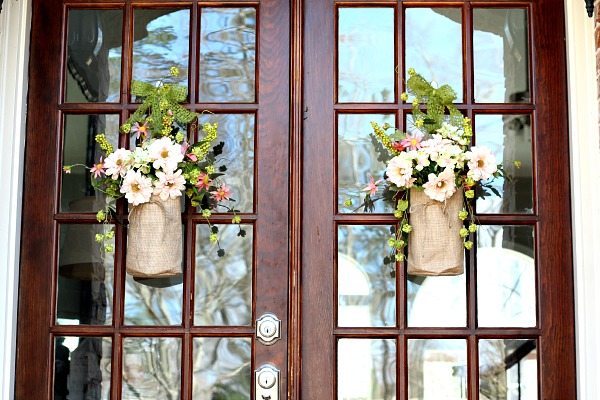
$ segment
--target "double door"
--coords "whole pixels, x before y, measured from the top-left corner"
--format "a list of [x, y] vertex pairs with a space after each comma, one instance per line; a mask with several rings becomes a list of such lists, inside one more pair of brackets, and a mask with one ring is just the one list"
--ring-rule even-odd
[[[561, 40], [562, 8], [550, 1], [447, 2], [280, 0], [240, 1], [51, 1], [34, 1], [31, 46], [29, 111], [25, 180], [16, 399], [260, 399], [264, 393], [255, 371], [267, 365], [279, 371], [275, 386], [281, 399], [575, 399], [575, 386], [568, 169], [564, 51]], [[105, 199], [92, 189], [86, 173], [64, 174], [63, 164], [89, 164], [96, 157], [93, 136], [104, 131], [116, 146], [130, 147], [129, 138], [117, 135], [118, 127], [138, 106], [130, 91], [131, 80], [155, 81], [166, 75], [170, 66], [180, 67], [179, 83], [188, 86], [187, 107], [203, 113], [201, 119], [219, 122], [228, 176], [247, 236], [239, 238], [228, 213], [212, 214], [227, 254], [220, 259], [208, 238], [210, 232], [203, 216], [189, 204], [182, 215], [184, 272], [177, 280], [139, 283], [125, 273], [128, 208], [119, 201], [114, 225], [98, 225], [94, 212]], [[383, 264], [389, 233], [396, 223], [391, 211], [380, 205], [372, 215], [353, 211], [370, 176], [380, 176], [383, 167], [371, 148], [369, 121], [385, 121], [403, 130], [412, 130], [411, 105], [400, 100], [409, 66], [440, 83], [449, 83], [458, 91], [457, 107], [474, 122], [475, 142], [489, 145], [500, 160], [521, 160], [521, 168], [511, 171], [515, 179], [498, 183], [499, 198], [475, 204], [481, 228], [462, 277], [422, 277], [407, 275], [403, 263]], [[279, 339], [270, 343], [260, 340], [256, 321], [267, 313], [280, 320]], [[93, 238], [109, 229], [115, 232], [112, 254], [101, 255]], [[189, 127], [190, 138], [198, 137], [194, 127]]]

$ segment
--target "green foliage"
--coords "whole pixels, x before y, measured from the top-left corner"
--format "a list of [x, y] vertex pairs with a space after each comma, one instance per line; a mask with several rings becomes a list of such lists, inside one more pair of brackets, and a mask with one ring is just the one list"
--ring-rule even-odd
[[[450, 118], [449, 124], [459, 126], [463, 126], [463, 115], [456, 108], [453, 104], [457, 97], [456, 92], [447, 84], [435, 89], [430, 82], [412, 70], [411, 69], [407, 83], [408, 93], [414, 97], [413, 106], [413, 119], [423, 121], [423, 127], [428, 133], [432, 133], [441, 127], [443, 122]], [[421, 105], [425, 105], [425, 111], [421, 110]]]
[[133, 81], [131, 87], [131, 95], [144, 99], [143, 102], [122, 127], [122, 132], [128, 132], [130, 127], [135, 123], [141, 124], [148, 121], [153, 137], [168, 136], [175, 136], [171, 125], [174, 122], [181, 126], [185, 126], [197, 119], [198, 114], [187, 109], [179, 104], [187, 100], [187, 88], [181, 85], [165, 83], [161, 81], [158, 85], [153, 85], [147, 82]]

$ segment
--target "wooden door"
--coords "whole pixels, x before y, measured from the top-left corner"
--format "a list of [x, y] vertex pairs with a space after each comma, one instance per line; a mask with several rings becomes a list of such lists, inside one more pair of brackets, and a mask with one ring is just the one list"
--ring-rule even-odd
[[[304, 146], [302, 276], [302, 399], [536, 399], [563, 400], [576, 399], [572, 264], [569, 193], [569, 175], [563, 6], [559, 1], [336, 1], [306, 0], [305, 4], [304, 59]], [[457, 277], [422, 277], [407, 275], [404, 264], [387, 265], [381, 260], [388, 253], [386, 240], [397, 221], [386, 207], [379, 206], [374, 214], [355, 212], [344, 203], [360, 204], [359, 192], [368, 182], [369, 174], [379, 180], [383, 170], [369, 138], [369, 121], [386, 122], [405, 131], [412, 129], [411, 104], [401, 100], [407, 70], [411, 67], [439, 84], [450, 83], [459, 93], [457, 107], [472, 120], [475, 142], [489, 145], [516, 179], [499, 183], [500, 199], [476, 202], [476, 212], [481, 224], [474, 250], [468, 254], [465, 275]], [[511, 160], [522, 160], [521, 169], [515, 169]]]
[[[254, 387], [253, 370], [268, 361], [281, 371], [281, 388], [287, 383], [287, 292], [288, 248], [289, 5], [278, 0], [242, 1], [82, 1], [41, 0], [33, 2], [28, 125], [20, 286], [16, 399], [250, 399]], [[179, 281], [138, 283], [125, 273], [127, 218], [126, 203], [119, 202], [115, 224], [114, 254], [100, 255], [93, 238], [107, 229], [95, 221], [95, 212], [104, 199], [90, 187], [86, 172], [63, 173], [63, 164], [90, 163], [95, 156], [93, 136], [103, 131], [118, 146], [129, 146], [129, 137], [118, 135], [118, 127], [138, 105], [130, 95], [131, 79], [153, 82], [168, 74], [170, 66], [178, 66], [182, 72], [180, 82], [188, 87], [188, 107], [196, 111], [212, 111], [201, 119], [219, 122], [220, 140], [225, 142], [224, 154], [247, 237], [237, 238], [230, 213], [216, 213], [210, 219], [221, 228], [221, 243], [228, 253], [220, 259], [207, 239], [209, 231], [203, 216], [188, 204], [183, 215], [185, 272]], [[282, 320], [282, 339], [270, 347], [255, 340], [255, 320], [268, 311]]]

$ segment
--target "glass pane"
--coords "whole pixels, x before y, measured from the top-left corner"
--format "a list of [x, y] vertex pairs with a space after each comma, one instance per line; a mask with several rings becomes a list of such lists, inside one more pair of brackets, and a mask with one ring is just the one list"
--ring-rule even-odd
[[181, 346], [180, 339], [172, 338], [143, 337], [139, 338], [128, 337], [123, 340], [122, 400], [154, 399], [165, 399], [176, 400], [181, 398], [180, 391], [181, 377]]
[[338, 257], [337, 261], [338, 275], [338, 326], [355, 327], [382, 326], [396, 326], [396, 303], [395, 264], [384, 264], [384, 259], [389, 253], [387, 241], [391, 236], [390, 230], [393, 226], [379, 225], [347, 225], [338, 227]]
[[466, 340], [462, 339], [408, 339], [408, 400], [440, 400], [444, 399], [453, 400], [467, 399], [467, 357]]
[[338, 102], [362, 102], [389, 103], [395, 101], [395, 38], [394, 8], [339, 8], [338, 33]]
[[450, 84], [457, 94], [457, 101], [461, 102], [463, 98], [463, 85], [462, 12], [461, 8], [407, 8], [406, 12], [405, 27], [405, 73], [409, 68], [413, 68], [427, 79], [442, 84]]
[[536, 340], [532, 339], [491, 339], [479, 341], [479, 392], [481, 400], [538, 400], [537, 357]]
[[252, 344], [250, 338], [194, 338], [193, 381], [193, 400], [205, 400], [226, 399], [239, 400], [250, 399], [252, 374], [251, 361]]
[[467, 322], [466, 309], [466, 282], [465, 273], [458, 276], [443, 276], [431, 277], [408, 275], [407, 280], [407, 324], [412, 327], [465, 327]]
[[68, 32], [66, 76], [66, 102], [118, 102], [120, 98], [121, 66], [122, 48], [122, 30], [123, 12], [119, 10], [98, 10], [70, 9], [68, 19]]
[[[217, 167], [226, 164], [227, 170], [223, 178], [232, 191], [232, 198], [236, 200], [230, 205], [241, 212], [253, 213], [254, 183], [254, 148], [255, 114], [216, 114], [200, 117], [200, 123], [208, 122], [212, 123], [217, 122], [219, 127], [216, 143], [224, 141], [223, 153], [217, 159]], [[225, 209], [220, 209], [219, 212], [225, 212]]]
[[188, 68], [190, 48], [189, 40], [190, 18], [190, 9], [160, 9], [135, 9], [134, 14], [133, 74], [133, 79], [153, 83], [168, 76], [170, 67], [174, 66], [180, 68], [180, 76], [170, 80], [185, 86], [188, 84]]
[[[380, 125], [387, 122], [390, 126], [395, 127], [395, 119], [393, 114], [340, 114], [338, 118], [338, 212], [349, 213], [356, 211], [364, 212], [363, 208], [356, 209], [363, 202], [366, 192], [362, 190], [366, 187], [371, 177], [376, 181], [382, 179], [386, 165], [387, 152], [381, 155], [377, 152], [372, 135], [371, 121], [375, 121]], [[376, 201], [374, 211], [380, 213], [393, 212], [393, 207], [381, 201]], [[382, 188], [370, 198], [375, 199], [381, 197]], [[346, 207], [345, 203], [348, 200], [352, 200], [352, 205]]]
[[110, 400], [111, 364], [111, 355], [112, 351], [111, 338], [103, 337], [81, 337], [68, 336], [55, 338], [54, 369], [53, 400], [81, 399]]
[[220, 244], [225, 250], [225, 254], [222, 258], [217, 255], [217, 246], [209, 241], [210, 230], [208, 226], [203, 224], [196, 227], [196, 237], [195, 304], [194, 325], [252, 325], [252, 270], [253, 248], [253, 225], [240, 225], [246, 232], [246, 236], [242, 238], [238, 236], [239, 229], [237, 225], [217, 225]]
[[[96, 241], [96, 235], [105, 234], [112, 231], [113, 225], [61, 224], [60, 228], [58, 268], [57, 306], [56, 315], [57, 324], [64, 325], [110, 325], [112, 321], [114, 254], [104, 252], [102, 245]], [[108, 239], [105, 244], [114, 246], [114, 239]]]
[[153, 279], [147, 280], [142, 279], [138, 281], [127, 274], [125, 288], [125, 311], [124, 320], [126, 325], [180, 325], [182, 322], [182, 308], [183, 288], [182, 279], [179, 275], [172, 278]]
[[[476, 115], [475, 120], [476, 144], [488, 147], [494, 154], [498, 162], [502, 162], [506, 173], [509, 179], [499, 178], [494, 180], [492, 184], [501, 196], [499, 197], [489, 190], [490, 194], [483, 198], [477, 200], [477, 213], [533, 213], [533, 171], [531, 115]], [[520, 163], [519, 168], [514, 165], [515, 160]]]
[[536, 325], [536, 296], [534, 248], [534, 230], [532, 226], [481, 226], [477, 236], [477, 282], [478, 304], [478, 325], [485, 327], [532, 327]]
[[473, 13], [474, 32], [473, 37], [475, 101], [487, 103], [519, 103], [531, 101], [529, 78], [528, 32], [527, 13], [526, 9], [476, 8]]
[[[88, 166], [92, 166], [94, 162], [97, 162], [102, 154], [99, 146], [95, 141], [95, 135], [105, 133], [108, 140], [114, 146], [118, 145], [119, 115], [97, 115], [79, 114], [77, 115], [66, 115], [64, 122], [63, 165], [69, 165], [82, 164]], [[69, 174], [62, 172], [61, 200], [60, 210], [64, 212], [95, 212], [105, 207], [105, 195], [94, 190], [91, 184], [91, 176], [90, 171], [82, 167], [74, 167]]]
[[396, 400], [396, 342], [392, 339], [340, 339], [338, 343], [338, 396], [338, 400]]
[[244, 8], [201, 8], [201, 31], [200, 56], [199, 97], [201, 102], [255, 102], [256, 40], [256, 9], [249, 7]]

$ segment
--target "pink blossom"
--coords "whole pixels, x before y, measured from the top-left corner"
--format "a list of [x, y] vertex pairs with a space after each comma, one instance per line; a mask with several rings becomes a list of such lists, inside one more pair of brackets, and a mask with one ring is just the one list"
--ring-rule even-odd
[[135, 122], [131, 129], [131, 132], [136, 134], [136, 138], [139, 139], [141, 135], [142, 139], [146, 139], [148, 137], [149, 129], [148, 124], [149, 123], [145, 122], [141, 125], [137, 122]]
[[375, 181], [373, 177], [371, 175], [367, 186], [361, 190], [369, 193], [370, 196], [374, 196], [379, 188], [376, 186], [382, 182], [382, 180]]
[[199, 189], [206, 189], [208, 190], [212, 184], [212, 180], [210, 178], [208, 174], [204, 173], [201, 172], [199, 176], [198, 181], [195, 186]]
[[227, 185], [223, 184], [215, 191], [210, 192], [212, 196], [212, 198], [218, 201], [229, 200], [231, 194], [231, 190], [230, 189]]
[[406, 138], [401, 141], [401, 145], [405, 148], [410, 148], [410, 150], [417, 150], [421, 148], [422, 147], [421, 143], [422, 137], [416, 135], [412, 136], [411, 135], [407, 133]]
[[399, 152], [403, 151], [405, 149], [404, 145], [400, 142], [398, 141], [394, 141], [391, 146], [392, 146], [393, 149]]
[[105, 169], [103, 161], [103, 158], [101, 157], [98, 163], [94, 164], [91, 170], [92, 175], [97, 179], [98, 178], [105, 174]]

